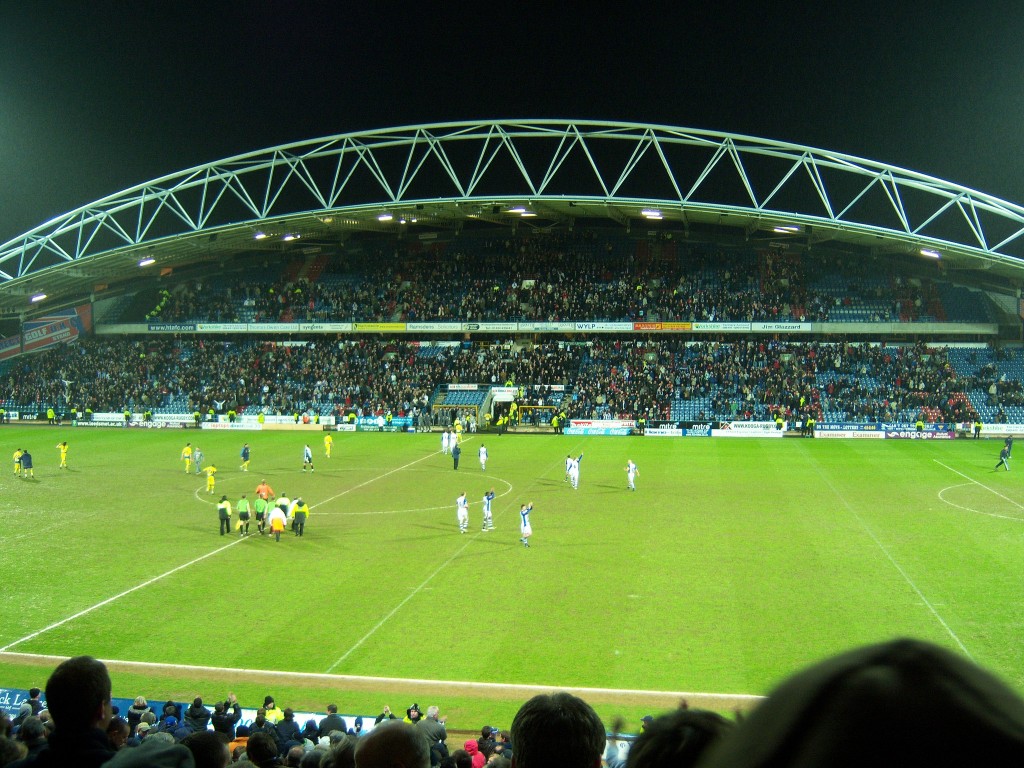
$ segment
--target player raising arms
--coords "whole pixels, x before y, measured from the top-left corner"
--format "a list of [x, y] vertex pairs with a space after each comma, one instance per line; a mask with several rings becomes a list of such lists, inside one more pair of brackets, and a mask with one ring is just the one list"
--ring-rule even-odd
[[492, 503], [496, 493], [492, 487], [483, 497], [483, 518], [482, 531], [489, 531], [494, 529], [492, 514]]
[[529, 539], [532, 535], [532, 529], [530, 521], [530, 514], [534, 508], [532, 500], [530, 503], [521, 505], [520, 513], [521, 517], [521, 541], [525, 547], [530, 548]]
[[67, 441], [63, 441], [56, 446], [60, 454], [60, 461], [59, 468], [68, 469], [67, 460], [68, 445]]
[[574, 490], [578, 490], [579, 483], [580, 463], [583, 457], [582, 452], [577, 458], [573, 459], [569, 456], [568, 469], [568, 474], [571, 485]]

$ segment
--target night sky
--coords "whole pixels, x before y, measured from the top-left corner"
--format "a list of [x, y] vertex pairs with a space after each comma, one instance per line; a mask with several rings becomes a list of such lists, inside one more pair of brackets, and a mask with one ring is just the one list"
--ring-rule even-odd
[[0, 0], [0, 243], [80, 205], [159, 176], [242, 152], [343, 132], [422, 123], [501, 118], [571, 118], [656, 123], [755, 135], [853, 154], [938, 176], [1024, 205], [1024, 5], [1018, 2], [958, 3], [688, 3], [517, 2], [513, 3], [308, 3], [289, 1], [207, 2]]

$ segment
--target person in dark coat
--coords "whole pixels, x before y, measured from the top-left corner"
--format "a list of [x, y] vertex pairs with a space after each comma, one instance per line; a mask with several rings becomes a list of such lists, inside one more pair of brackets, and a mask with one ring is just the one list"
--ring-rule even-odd
[[345, 720], [338, 715], [338, 709], [336, 704], [329, 704], [327, 707], [327, 716], [320, 721], [317, 732], [317, 737], [322, 738], [329, 735], [331, 731], [338, 730], [344, 733], [347, 732], [347, 725]]
[[289, 747], [301, 743], [300, 727], [294, 718], [294, 713], [292, 709], [286, 707], [283, 711], [283, 717], [281, 721], [276, 724], [277, 730], [277, 738], [279, 746], [282, 752], [286, 751]]
[[216, 703], [211, 719], [212, 726], [214, 730], [227, 736], [229, 741], [235, 739], [235, 727], [240, 720], [242, 713], [235, 694], [231, 693], [226, 701]]
[[152, 711], [148, 704], [146, 698], [142, 696], [138, 696], [126, 712], [126, 718], [131, 729], [131, 733], [135, 734], [138, 726], [142, 719], [143, 714]]
[[201, 697], [196, 697], [191, 705], [185, 712], [183, 720], [184, 724], [193, 732], [207, 730], [211, 719], [212, 714], [209, 709], [203, 705], [203, 701]]

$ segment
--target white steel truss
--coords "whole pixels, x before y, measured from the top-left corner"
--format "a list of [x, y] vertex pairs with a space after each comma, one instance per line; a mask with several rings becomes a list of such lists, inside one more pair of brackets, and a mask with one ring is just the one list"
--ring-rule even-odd
[[665, 217], [715, 213], [755, 221], [784, 222], [827, 231], [873, 235], [1016, 269], [1024, 265], [1024, 207], [920, 173], [840, 153], [742, 135], [636, 123], [532, 120], [443, 123], [343, 134], [259, 150], [161, 177], [70, 211], [0, 246], [0, 283], [116, 251], [220, 229], [305, 214], [317, 215], [441, 202], [465, 204], [506, 202], [600, 204], [619, 220], [642, 207], [656, 207]]

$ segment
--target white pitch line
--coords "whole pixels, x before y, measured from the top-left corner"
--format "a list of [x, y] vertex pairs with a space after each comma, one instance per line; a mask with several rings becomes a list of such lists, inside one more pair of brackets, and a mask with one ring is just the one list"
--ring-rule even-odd
[[957, 635], [942, 617], [916, 584], [896, 560], [863, 519], [853, 508], [844, 495], [837, 490], [827, 475], [821, 471], [820, 467], [816, 467], [819, 474], [832, 491], [839, 499], [851, 515], [856, 519], [863, 529], [919, 598], [933, 616], [949, 635], [968, 658], [974, 658]]
[[[358, 641], [340, 657], [326, 670], [329, 674], [373, 635], [408, 602], [414, 597], [434, 578], [468, 547], [471, 542], [480, 535], [476, 534], [468, 540], [465, 544], [442, 563], [418, 586], [375, 625]], [[511, 484], [508, 491], [511, 492]]]
[[1024, 505], [1000, 493], [994, 489], [947, 465], [937, 459], [933, 459], [936, 463], [950, 471], [955, 473], [969, 481], [992, 493], [1020, 509], [1024, 510]]
[[1024, 522], [1024, 518], [1000, 514], [978, 510], [971, 507], [964, 506], [951, 501], [945, 498], [944, 494], [948, 491], [959, 488], [969, 487], [971, 483], [964, 483], [951, 486], [941, 489], [938, 493], [938, 497], [943, 503], [961, 510], [980, 515], [989, 516], [1000, 519], [1004, 519], [1019, 522]]
[[479, 533], [471, 537], [446, 560], [439, 565], [429, 576], [414, 589], [376, 624], [360, 639], [334, 662], [325, 672], [330, 673], [370, 638], [407, 603], [423, 590], [425, 586], [457, 557], [463, 553], [472, 541], [478, 537]]
[[337, 494], [321, 501], [311, 507], [311, 509], [320, 506], [343, 496], [350, 492], [363, 487], [386, 477], [397, 472], [402, 471], [423, 461], [434, 457], [440, 453], [440, 451], [436, 451], [418, 459], [374, 477], [362, 483], [352, 486]]
[[[187, 562], [176, 566], [154, 578], [137, 585], [121, 593], [105, 599], [61, 620], [19, 639], [0, 647], [1, 653], [50, 631], [67, 624], [95, 610], [160, 581], [181, 570], [222, 552], [228, 548], [245, 541], [245, 539], [237, 539], [228, 544]], [[351, 490], [362, 487], [382, 478], [431, 458], [440, 452], [435, 452], [400, 467], [396, 468], [346, 489], [341, 493], [322, 502], [323, 504], [343, 496]], [[199, 495], [201, 488], [197, 488], [195, 494], [197, 500], [205, 502]]]
[[[436, 687], [461, 687], [470, 690], [483, 690], [509, 692], [541, 692], [564, 691], [580, 693], [673, 699], [711, 697], [740, 702], [761, 701], [764, 696], [749, 694], [727, 694], [590, 687], [557, 686], [466, 681], [448, 681], [418, 678], [402, 678], [307, 672], [290, 672], [267, 670], [105, 659], [101, 659], [107, 666], [130, 668], [141, 670], [165, 670], [193, 675], [200, 674], [229, 675], [245, 679], [256, 678], [298, 680], [307, 680], [311, 682], [352, 683], [360, 684]], [[12, 652], [2, 654], [13, 662], [22, 659], [53, 662], [55, 666], [68, 657]]]
[[223, 551], [239, 543], [245, 539], [236, 539], [228, 544], [165, 572], [118, 594], [101, 601], [81, 611], [14, 641], [0, 648], [0, 654], [14, 647], [94, 611], [132, 593], [161, 580], [177, 572]]

